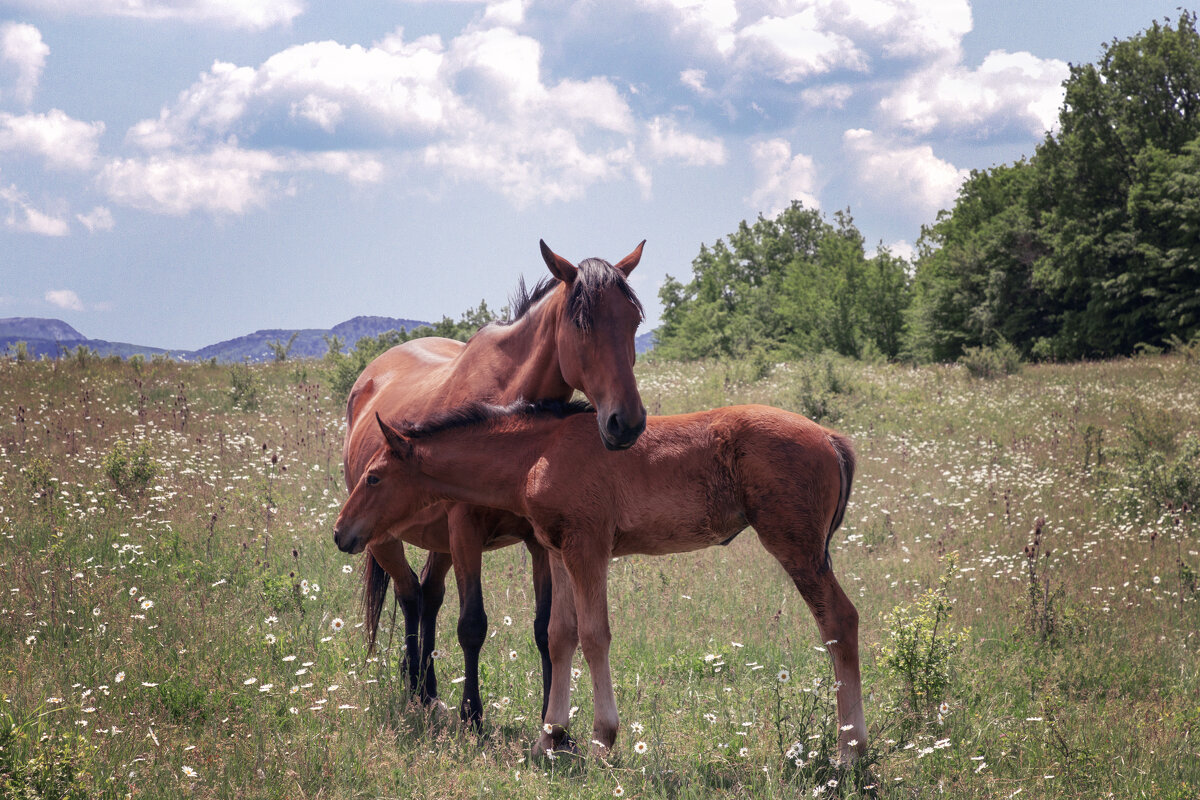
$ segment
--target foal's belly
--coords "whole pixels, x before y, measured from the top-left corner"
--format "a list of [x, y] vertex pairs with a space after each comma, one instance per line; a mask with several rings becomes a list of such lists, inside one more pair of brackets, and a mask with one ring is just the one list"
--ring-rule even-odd
[[666, 555], [693, 551], [727, 543], [748, 526], [747, 520], [739, 514], [714, 524], [710, 523], [671, 528], [658, 525], [651, 525], [628, 530], [618, 530], [615, 534], [613, 544], [613, 556], [638, 554], [651, 555]]

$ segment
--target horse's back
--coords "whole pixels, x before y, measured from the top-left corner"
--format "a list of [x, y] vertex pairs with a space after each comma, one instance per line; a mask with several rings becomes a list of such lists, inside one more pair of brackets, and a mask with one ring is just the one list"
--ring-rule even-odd
[[347, 429], [343, 454], [347, 481], [357, 478], [356, 465], [362, 463], [383, 443], [374, 418], [376, 412], [387, 421], [394, 422], [398, 417], [418, 419], [428, 413], [441, 395], [440, 387], [445, 383], [454, 361], [465, 346], [462, 342], [439, 337], [424, 337], [399, 344], [379, 355], [368, 364], [353, 385], [347, 401]]

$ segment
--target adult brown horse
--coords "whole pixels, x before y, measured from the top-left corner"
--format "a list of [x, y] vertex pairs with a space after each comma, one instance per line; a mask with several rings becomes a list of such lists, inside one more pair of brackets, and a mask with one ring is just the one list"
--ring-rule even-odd
[[543, 733], [535, 751], [569, 746], [570, 660], [580, 642], [593, 679], [595, 713], [591, 740], [601, 752], [612, 746], [619, 726], [608, 661], [610, 637], [606, 591], [608, 564], [616, 555], [678, 553], [727, 543], [750, 524], [764, 546], [783, 566], [808, 605], [831, 654], [838, 688], [839, 754], [848, 763], [867, 747], [858, 657], [858, 614], [833, 574], [828, 545], [843, 518], [856, 464], [849, 440], [797, 414], [763, 406], [738, 406], [690, 414], [651, 418], [637, 444], [623, 453], [606, 454], [594, 439], [592, 415], [567, 406], [548, 414], [543, 405], [518, 404], [505, 408], [476, 404], [418, 426], [393, 427], [378, 421], [385, 442], [366, 465], [335, 525], [335, 543], [345, 551], [359, 548], [398, 520], [433, 502], [447, 499], [500, 509], [529, 519], [539, 542], [552, 553], [554, 579], [549, 641], [553, 677]]
[[[540, 252], [551, 274], [528, 293], [521, 284], [510, 322], [486, 325], [466, 343], [442, 338], [419, 338], [394, 347], [372, 361], [356, 381], [347, 400], [347, 430], [344, 446], [344, 469], [348, 490], [359, 483], [372, 456], [385, 444], [374, 415], [417, 420], [468, 401], [507, 403], [522, 397], [568, 400], [577, 388], [599, 409], [599, 438], [610, 451], [632, 446], [645, 426], [645, 414], [632, 369], [635, 357], [635, 333], [642, 316], [642, 308], [626, 279], [641, 259], [644, 241], [614, 266], [600, 259], [587, 259], [576, 266], [551, 251], [543, 241]], [[482, 551], [525, 540], [531, 548], [536, 604], [535, 639], [542, 654], [546, 694], [551, 674], [545, 639], [551, 595], [548, 561], [524, 520], [495, 510], [448, 503], [395, 520], [388, 536], [380, 536], [370, 548], [364, 573], [363, 600], [369, 638], [373, 645], [390, 578], [403, 611], [405, 627], [405, 660], [411, 690], [427, 703], [436, 699], [437, 687], [431, 659], [437, 614], [444, 597], [446, 573], [453, 564], [460, 600], [458, 635], [465, 657], [466, 679], [460, 711], [464, 719], [479, 720], [482, 710], [478, 682], [478, 657], [488, 629], [480, 581]], [[406, 562], [404, 541], [431, 551], [420, 580]]]

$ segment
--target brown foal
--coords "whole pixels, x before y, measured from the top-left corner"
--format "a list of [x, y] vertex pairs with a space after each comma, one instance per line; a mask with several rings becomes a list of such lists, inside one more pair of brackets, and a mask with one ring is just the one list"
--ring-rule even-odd
[[570, 661], [580, 643], [593, 679], [595, 709], [591, 748], [605, 753], [615, 741], [619, 721], [610, 677], [607, 572], [612, 556], [631, 554], [665, 555], [727, 543], [747, 526], [753, 526], [763, 546], [781, 563], [808, 605], [831, 654], [838, 689], [839, 754], [848, 763], [866, 749], [866, 733], [858, 658], [858, 613], [833, 574], [827, 545], [843, 518], [856, 464], [849, 440], [797, 414], [763, 406], [739, 406], [676, 416], [650, 417], [638, 443], [621, 453], [605, 452], [594, 434], [595, 415], [576, 406], [515, 404], [505, 408], [476, 404], [419, 425], [393, 426], [377, 420], [384, 442], [367, 464], [335, 524], [335, 543], [349, 552], [369, 544], [377, 533], [434, 502], [446, 499], [503, 510], [530, 520], [538, 542], [550, 552], [554, 582], [549, 637], [552, 677], [544, 729], [534, 752], [572, 746], [566, 730], [569, 715]]

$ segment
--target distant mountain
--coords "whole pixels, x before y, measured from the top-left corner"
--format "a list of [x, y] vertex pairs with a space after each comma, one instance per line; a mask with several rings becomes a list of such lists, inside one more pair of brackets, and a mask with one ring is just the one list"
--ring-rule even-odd
[[[268, 361], [274, 358], [270, 343], [286, 344], [294, 332], [297, 336], [288, 355], [292, 358], [320, 358], [326, 354], [328, 347], [325, 337], [340, 337], [344, 351], [351, 349], [360, 338], [377, 336], [391, 330], [412, 330], [430, 322], [377, 316], [358, 316], [327, 329], [267, 329], [207, 346], [196, 351], [168, 351], [162, 348], [87, 338], [62, 320], [30, 317], [0, 318], [0, 355], [15, 350], [17, 342], [24, 342], [30, 357], [57, 357], [65, 350], [72, 351], [81, 346], [90, 348], [102, 356], [115, 355], [126, 358], [136, 354], [147, 356], [166, 354], [183, 360], [198, 361], [215, 358], [219, 362]], [[653, 347], [655, 332], [651, 331], [636, 337], [636, 351], [642, 354]]]

